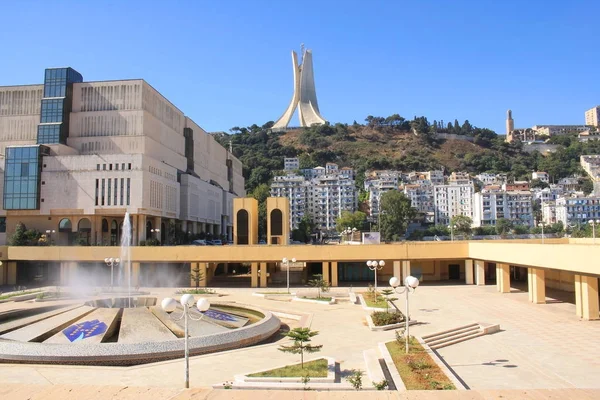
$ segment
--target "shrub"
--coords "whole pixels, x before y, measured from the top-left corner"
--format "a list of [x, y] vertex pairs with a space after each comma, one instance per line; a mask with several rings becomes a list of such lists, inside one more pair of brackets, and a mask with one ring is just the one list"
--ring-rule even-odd
[[354, 370], [350, 376], [347, 379], [352, 386], [353, 386], [355, 390], [361, 390], [362, 388], [362, 379], [364, 372], [360, 370]]
[[388, 383], [385, 379], [380, 382], [375, 382], [373, 381], [372, 383], [376, 390], [384, 390], [388, 387]]
[[405, 321], [404, 315], [400, 312], [375, 311], [371, 315], [372, 319], [375, 326], [380, 326], [400, 323]]

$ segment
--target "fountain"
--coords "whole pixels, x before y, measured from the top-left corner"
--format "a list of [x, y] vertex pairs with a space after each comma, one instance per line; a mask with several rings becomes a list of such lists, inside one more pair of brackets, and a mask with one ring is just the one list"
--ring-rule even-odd
[[[123, 272], [123, 268], [125, 265], [127, 272], [127, 289], [128, 297], [131, 298], [131, 240], [132, 232], [130, 219], [129, 212], [126, 212], [124, 218], [120, 247], [121, 247], [120, 256], [121, 262], [119, 265], [119, 275], [121, 278], [121, 286], [124, 275]], [[131, 301], [129, 300], [129, 307], [131, 307]]]

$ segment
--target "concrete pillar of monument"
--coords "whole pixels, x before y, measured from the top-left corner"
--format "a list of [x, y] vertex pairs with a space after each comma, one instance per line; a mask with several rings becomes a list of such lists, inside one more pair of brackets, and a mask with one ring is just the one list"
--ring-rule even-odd
[[139, 287], [140, 285], [140, 263], [138, 262], [132, 262], [131, 265], [131, 286], [134, 287]]
[[393, 276], [399, 279], [401, 279], [401, 261], [393, 261]]
[[338, 262], [336, 261], [332, 262], [331, 263], [331, 286], [336, 287], [339, 285], [338, 278]]
[[546, 304], [545, 295], [545, 271], [541, 269], [528, 268], [528, 293], [529, 301], [535, 304]]
[[473, 260], [469, 259], [468, 259], [466, 260], [465, 261], [465, 283], [469, 285], [475, 284], [474, 283], [474, 265]]
[[402, 263], [402, 280], [401, 278], [402, 285], [403, 285], [406, 278], [411, 275], [411, 264], [410, 260], [403, 260]]
[[254, 288], [258, 287], [258, 270], [259, 266], [258, 263], [254, 262], [252, 262], [251, 265], [251, 287]]
[[600, 319], [599, 312], [600, 314], [600, 307], [598, 293], [598, 278], [594, 277], [579, 275], [575, 275], [575, 282], [576, 306], [577, 316], [578, 316], [585, 320], [596, 320]]
[[262, 288], [266, 288], [267, 286], [267, 276], [268, 268], [267, 263], [263, 262], [261, 262], [260, 265], [260, 287]]
[[482, 260], [476, 260], [474, 261], [475, 267], [475, 279], [476, 285], [485, 285], [485, 262]]
[[330, 283], [329, 264], [329, 262], [322, 262], [322, 270], [323, 280], [328, 283]]
[[8, 261], [10, 262], [6, 262], [7, 266], [6, 273], [6, 284], [9, 285], [16, 285], [17, 283], [17, 262], [13, 261]]
[[509, 264], [503, 263], [497, 263], [496, 266], [496, 277], [497, 275], [496, 284], [498, 292], [503, 293], [510, 293], [510, 268]]

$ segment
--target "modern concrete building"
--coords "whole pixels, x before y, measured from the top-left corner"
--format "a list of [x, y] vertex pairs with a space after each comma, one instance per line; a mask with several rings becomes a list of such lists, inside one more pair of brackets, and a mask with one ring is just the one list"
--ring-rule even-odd
[[473, 209], [473, 226], [495, 226], [498, 219], [505, 219], [509, 220], [515, 225], [521, 225], [531, 227], [534, 223], [532, 200], [532, 194], [528, 191], [491, 191], [486, 190], [474, 194]]
[[50, 68], [45, 71], [44, 84], [37, 85], [0, 87], [0, 152], [5, 156], [0, 162], [3, 169], [2, 193], [7, 232], [12, 232], [18, 222], [52, 235], [51, 241], [58, 244], [70, 244], [76, 240], [95, 245], [118, 244], [125, 211], [131, 214], [134, 244], [156, 236], [163, 242], [168, 240], [169, 221], [174, 221], [176, 230], [192, 233], [206, 232], [216, 235], [225, 234], [231, 237], [233, 197], [245, 195], [241, 163], [198, 125], [142, 79], [90, 82], [84, 82], [82, 75], [71, 68]]
[[314, 78], [314, 73], [312, 59], [312, 51], [302, 47], [302, 61], [298, 64], [296, 51], [292, 51], [293, 72], [294, 82], [294, 90], [292, 98], [288, 107], [284, 113], [274, 124], [272, 129], [286, 129], [297, 108], [301, 127], [309, 127], [316, 124], [324, 124], [326, 121], [320, 114], [316, 93]]
[[403, 187], [404, 194], [411, 200], [411, 206], [416, 209], [419, 214], [421, 214], [425, 223], [435, 223], [434, 186], [431, 184], [424, 184], [414, 185], [408, 184]]
[[308, 207], [308, 195], [310, 182], [306, 180], [304, 176], [291, 173], [280, 176], [275, 176], [271, 184], [270, 193], [272, 197], [286, 197], [289, 199], [290, 207], [290, 226], [293, 230], [297, 228], [302, 218], [306, 215]]
[[591, 219], [595, 220], [600, 218], [600, 197], [571, 196], [573, 197], [561, 197], [557, 199], [555, 204], [556, 210], [556, 222], [561, 221], [565, 227], [568, 226], [584, 225]]
[[546, 201], [541, 204], [542, 217], [542, 221], [546, 224], [553, 224], [557, 222], [556, 209], [556, 202], [554, 201]]
[[585, 125], [589, 126], [600, 127], [600, 106], [596, 106], [596, 107], [590, 109], [585, 112]]
[[380, 206], [381, 196], [385, 193], [391, 190], [398, 190], [400, 182], [400, 172], [396, 171], [367, 171], [365, 174], [364, 188], [369, 194], [368, 202], [369, 208], [369, 215], [374, 221], [378, 218], [380, 211]]
[[451, 185], [434, 185], [435, 225], [448, 225], [453, 216], [462, 215], [473, 218], [473, 201], [474, 187], [472, 183], [471, 184]]

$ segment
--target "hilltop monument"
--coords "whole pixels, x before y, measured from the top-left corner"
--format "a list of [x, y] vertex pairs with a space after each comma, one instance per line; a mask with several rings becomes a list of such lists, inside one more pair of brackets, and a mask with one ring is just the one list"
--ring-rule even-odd
[[294, 90], [292, 98], [288, 107], [282, 116], [273, 124], [273, 129], [283, 129], [287, 127], [297, 107], [301, 127], [308, 127], [317, 124], [323, 124], [327, 121], [320, 115], [316, 94], [312, 58], [312, 51], [307, 49], [302, 44], [301, 48], [302, 56], [301, 64], [298, 64], [297, 53], [292, 51], [293, 72], [294, 82]]

